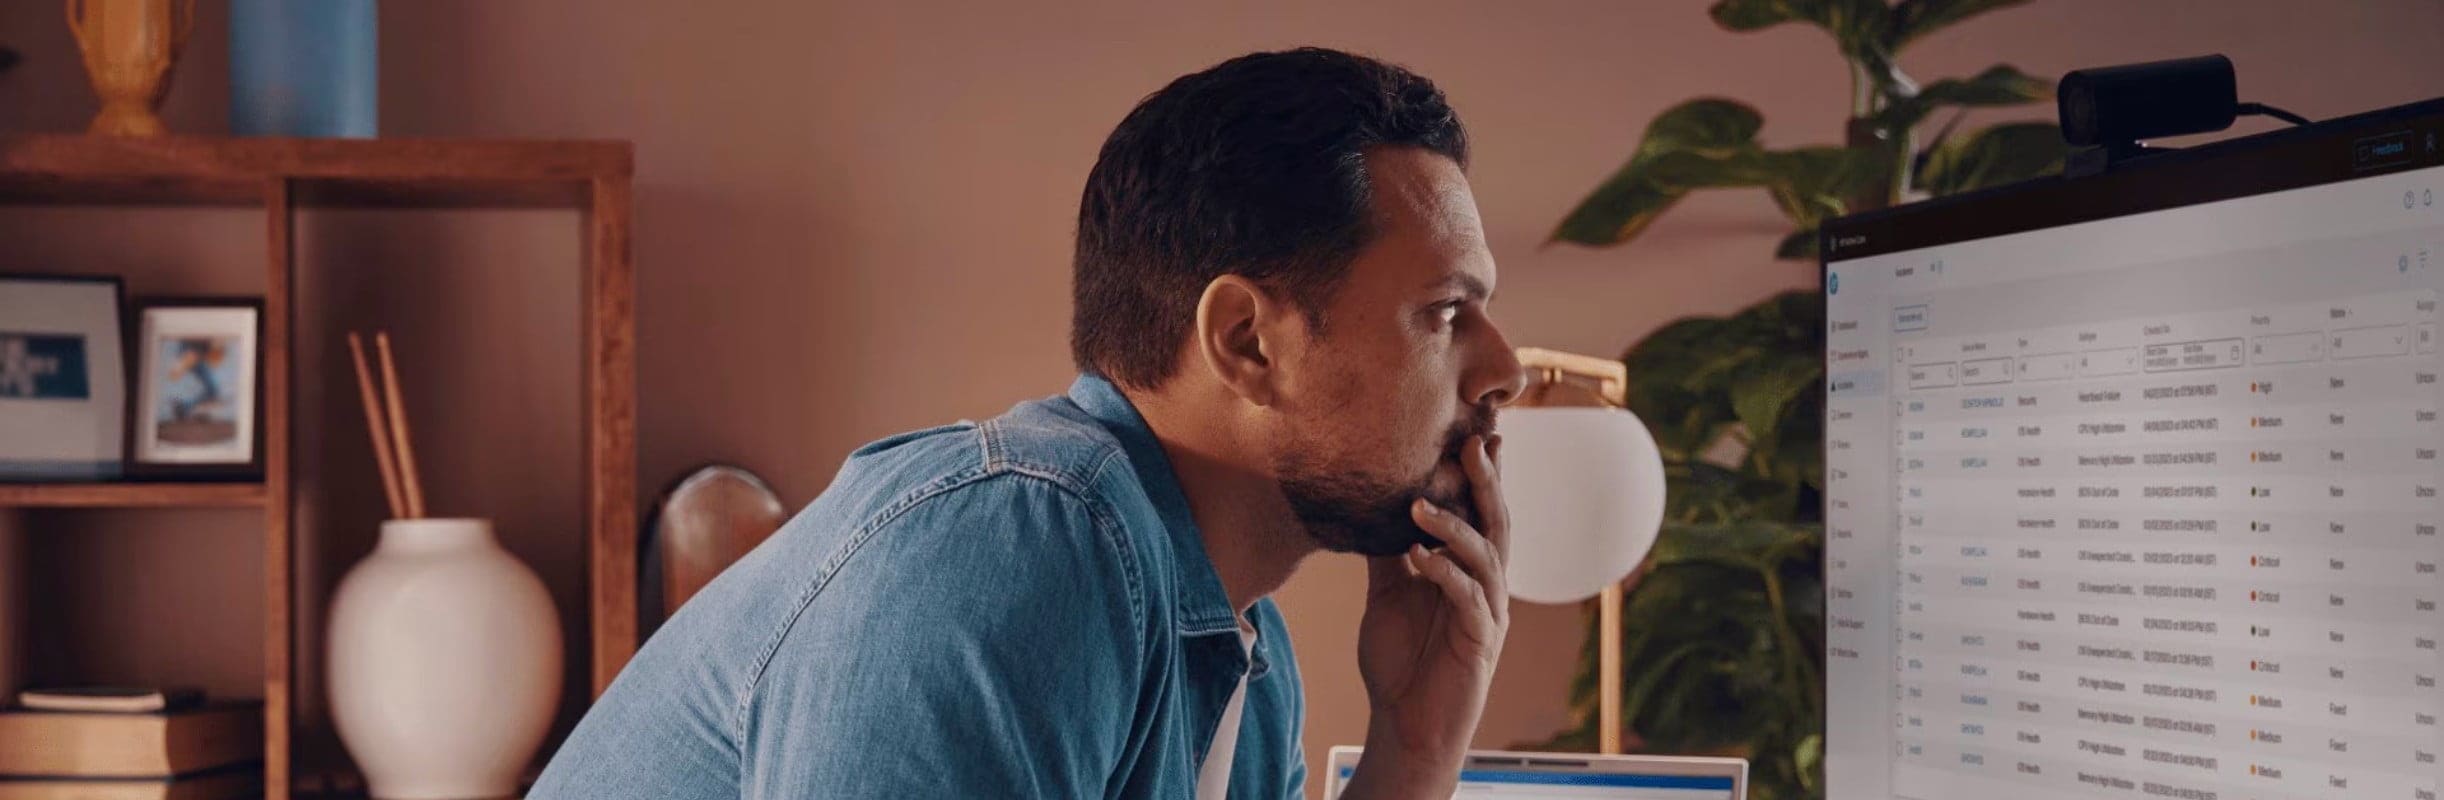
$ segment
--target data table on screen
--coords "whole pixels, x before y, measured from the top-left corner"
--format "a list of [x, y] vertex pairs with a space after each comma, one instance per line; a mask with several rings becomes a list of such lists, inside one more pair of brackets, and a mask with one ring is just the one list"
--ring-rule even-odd
[[2443, 537], [2444, 359], [2435, 342], [2444, 277], [2444, 214], [2364, 214], [2418, 181], [2444, 184], [2444, 169], [2345, 183], [1828, 264], [1842, 288], [1828, 298], [1827, 523], [1828, 772], [1838, 798], [2195, 798], [2435, 798], [2444, 781], [2444, 651]]

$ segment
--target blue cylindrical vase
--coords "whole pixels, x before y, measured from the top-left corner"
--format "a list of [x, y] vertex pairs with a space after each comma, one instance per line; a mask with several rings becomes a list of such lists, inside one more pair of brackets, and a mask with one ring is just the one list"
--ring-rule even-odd
[[378, 77], [377, 0], [230, 0], [230, 126], [234, 135], [367, 138], [377, 136]]

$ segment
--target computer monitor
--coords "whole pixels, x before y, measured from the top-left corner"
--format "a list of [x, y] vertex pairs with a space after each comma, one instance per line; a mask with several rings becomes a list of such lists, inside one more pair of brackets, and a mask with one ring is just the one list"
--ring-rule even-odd
[[[1479, 750], [1468, 753], [1452, 800], [1746, 800], [1747, 760], [1739, 758], [1632, 755], [1605, 755]], [[1337, 745], [1329, 751], [1323, 800], [1337, 800], [1358, 766], [1364, 748]]]
[[1827, 800], [2434, 798], [2444, 781], [2444, 693], [2443, 522], [2444, 379], [2437, 306], [2444, 284], [2444, 99], [2131, 161], [2118, 169], [1842, 219], [1825, 227], [1827, 622]]

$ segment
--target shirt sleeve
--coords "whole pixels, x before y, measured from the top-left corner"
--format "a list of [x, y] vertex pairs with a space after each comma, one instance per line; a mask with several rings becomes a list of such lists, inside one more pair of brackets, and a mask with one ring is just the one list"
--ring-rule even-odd
[[933, 495], [862, 532], [827, 559], [804, 607], [779, 638], [740, 714], [744, 798], [1101, 797], [1132, 736], [1143, 667], [1144, 584], [1115, 523], [1109, 527], [1086, 501], [1045, 479], [1003, 474]]

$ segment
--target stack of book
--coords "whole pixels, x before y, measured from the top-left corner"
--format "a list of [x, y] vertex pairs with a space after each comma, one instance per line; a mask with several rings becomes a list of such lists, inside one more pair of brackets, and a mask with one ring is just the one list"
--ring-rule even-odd
[[27, 693], [20, 696], [25, 707], [0, 712], [0, 800], [224, 800], [261, 795], [264, 745], [263, 710], [261, 702], [203, 702], [173, 693]]

